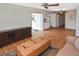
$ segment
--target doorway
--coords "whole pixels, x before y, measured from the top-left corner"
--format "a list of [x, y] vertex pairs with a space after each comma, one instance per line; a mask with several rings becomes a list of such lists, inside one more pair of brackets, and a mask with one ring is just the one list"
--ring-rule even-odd
[[43, 31], [43, 14], [37, 13], [32, 13], [32, 33], [38, 31]]
[[44, 22], [43, 27], [44, 25], [44, 30], [50, 29], [51, 27], [51, 17], [49, 16], [45, 16], [44, 20], [43, 24]]
[[58, 21], [59, 26], [57, 27], [61, 27], [65, 28], [65, 13], [61, 13], [63, 14], [59, 14]]

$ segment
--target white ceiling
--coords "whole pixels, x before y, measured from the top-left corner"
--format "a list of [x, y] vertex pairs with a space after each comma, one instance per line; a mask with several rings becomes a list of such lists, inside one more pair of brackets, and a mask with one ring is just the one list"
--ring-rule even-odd
[[[76, 8], [78, 5], [79, 7], [79, 3], [59, 3], [59, 6], [53, 6], [48, 8], [48, 10], [53, 11], [60, 11], [62, 8], [62, 11], [67, 10], [77, 9]], [[18, 5], [21, 5], [30, 7], [42, 9], [46, 9], [41, 6], [42, 3], [18, 3]], [[49, 4], [50, 4], [50, 3], [49, 2]]]

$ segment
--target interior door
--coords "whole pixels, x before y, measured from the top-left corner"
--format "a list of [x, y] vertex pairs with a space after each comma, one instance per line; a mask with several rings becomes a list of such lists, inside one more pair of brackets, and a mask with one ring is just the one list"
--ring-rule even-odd
[[49, 16], [44, 17], [47, 19], [44, 19], [44, 29], [49, 29], [51, 25], [51, 17]]
[[32, 29], [35, 30], [43, 30], [43, 14], [32, 13], [34, 14], [32, 14], [33, 16], [32, 25]]

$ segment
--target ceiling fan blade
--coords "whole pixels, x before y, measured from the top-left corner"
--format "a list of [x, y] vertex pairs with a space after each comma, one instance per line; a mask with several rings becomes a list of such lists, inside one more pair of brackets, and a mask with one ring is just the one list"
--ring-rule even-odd
[[48, 9], [48, 7], [43, 7], [46, 9]]
[[57, 4], [50, 4], [47, 6], [59, 6], [58, 2]]
[[42, 6], [48, 6], [48, 3], [44, 3], [42, 4], [40, 5]]
[[48, 9], [48, 3], [44, 3], [40, 6], [42, 6], [46, 9]]
[[59, 6], [59, 3], [53, 4], [44, 3], [40, 6], [42, 6], [46, 9], [48, 9], [48, 6]]

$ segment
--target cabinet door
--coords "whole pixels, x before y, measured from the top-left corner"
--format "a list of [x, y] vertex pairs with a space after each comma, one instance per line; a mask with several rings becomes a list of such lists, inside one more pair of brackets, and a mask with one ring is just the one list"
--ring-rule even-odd
[[29, 28], [26, 28], [22, 29], [21, 34], [22, 37], [25, 38], [32, 36], [31, 35], [31, 28], [27, 27]]
[[16, 41], [15, 31], [10, 31], [12, 32], [8, 32], [8, 43], [11, 43]]
[[27, 33], [27, 37], [30, 37], [31, 35], [31, 27], [29, 27], [24, 31]]
[[23, 39], [22, 38], [21, 33], [22, 29], [17, 30], [15, 31], [16, 41]]
[[1, 47], [7, 44], [8, 42], [8, 40], [7, 33], [0, 33], [0, 47]]
[[16, 33], [16, 40], [19, 40], [24, 39], [31, 36], [31, 28], [22, 28], [24, 29], [17, 30]]

